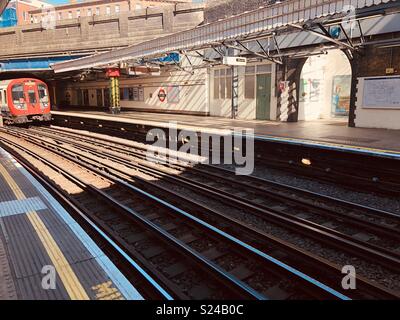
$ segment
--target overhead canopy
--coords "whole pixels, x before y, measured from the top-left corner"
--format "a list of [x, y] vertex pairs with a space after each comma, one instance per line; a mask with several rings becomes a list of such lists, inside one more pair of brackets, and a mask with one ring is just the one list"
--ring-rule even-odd
[[[202, 49], [225, 42], [240, 40], [258, 39], [265, 37], [273, 36], [275, 32], [279, 32], [288, 28], [301, 27], [307, 22], [320, 20], [325, 17], [332, 16], [347, 16], [355, 18], [360, 10], [371, 8], [388, 3], [393, 3], [397, 0], [289, 0], [235, 16], [188, 30], [120, 49], [71, 61], [56, 64], [51, 67], [57, 73], [91, 68], [119, 62], [138, 59], [146, 57], [154, 57], [162, 55], [168, 52], [190, 51]], [[349, 13], [345, 12], [346, 7]]]

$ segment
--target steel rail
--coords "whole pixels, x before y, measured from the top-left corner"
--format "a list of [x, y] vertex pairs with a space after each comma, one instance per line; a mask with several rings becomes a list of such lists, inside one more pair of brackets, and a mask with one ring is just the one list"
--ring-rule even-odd
[[[149, 220], [143, 217], [128, 207], [118, 201], [103, 191], [82, 181], [80, 178], [73, 176], [57, 165], [48, 161], [39, 155], [13, 142], [8, 140], [7, 143], [13, 144], [18, 148], [19, 148], [35, 157], [47, 165], [55, 169], [66, 177], [69, 177], [72, 181], [76, 181], [87, 189], [100, 196], [100, 197], [113, 204], [113, 206], [130, 215], [143, 224], [149, 226], [149, 229], [154, 231], [172, 243], [177, 247], [183, 249], [193, 258], [197, 259], [200, 264], [207, 266], [208, 272], [209, 273], [210, 269], [220, 276], [220, 279], [226, 279], [220, 284], [229, 282], [231, 287], [236, 291], [241, 292], [240, 296], [250, 298], [261, 300], [267, 299], [262, 295], [242, 282], [223, 270], [218, 266], [205, 258], [179, 240], [173, 237], [167, 232]], [[118, 181], [117, 178], [108, 175], [98, 170], [92, 168], [92, 170], [98, 174], [108, 178], [121, 185], [125, 184], [122, 180]], [[84, 166], [89, 170], [90, 166], [79, 163], [78, 166]], [[73, 161], [73, 159], [69, 159], [68, 160]], [[215, 277], [213, 273], [210, 274]]]
[[[276, 222], [282, 225], [304, 234], [312, 235], [317, 239], [324, 238], [330, 245], [332, 241], [340, 242], [340, 244], [350, 247], [349, 250], [353, 253], [374, 262], [382, 260], [385, 262], [385, 266], [397, 269], [400, 264], [400, 255], [387, 249], [359, 240], [337, 231], [317, 224], [308, 220], [294, 216], [278, 210], [272, 209], [266, 206], [257, 205], [243, 198], [233, 198], [230, 193], [201, 183], [193, 183], [188, 179], [181, 177], [178, 178], [164, 172], [160, 175], [176, 183], [183, 183], [194, 191], [200, 191], [216, 200], [224, 202], [229, 205], [233, 203], [244, 209], [253, 211], [261, 218]], [[161, 169], [147, 169], [142, 167], [147, 173], [160, 174]], [[118, 160], [117, 156], [108, 154], [107, 156], [113, 158], [113, 160]], [[105, 150], [103, 153], [107, 153]]]
[[[288, 265], [250, 245], [204, 221], [177, 207], [153, 195], [122, 180], [121, 179], [106, 172], [108, 170], [102, 165], [97, 164], [99, 169], [94, 168], [92, 164], [84, 162], [83, 158], [86, 156], [80, 153], [78, 157], [66, 154], [65, 152], [59, 151], [62, 147], [59, 145], [50, 151], [64, 157], [64, 158], [74, 162], [80, 161], [78, 165], [94, 172], [99, 175], [111, 180], [118, 184], [123, 185], [128, 189], [141, 194], [157, 202], [162, 205], [174, 210], [188, 219], [197, 223], [210, 231], [219, 235], [219, 236], [228, 240], [237, 246], [247, 250], [251, 254], [279, 269], [289, 275], [302, 282], [307, 283], [316, 289], [322, 294], [341, 299], [348, 299], [347, 296], [329, 287], [315, 279]], [[45, 143], [36, 142], [32, 139], [25, 139], [28, 141], [42, 147]]]

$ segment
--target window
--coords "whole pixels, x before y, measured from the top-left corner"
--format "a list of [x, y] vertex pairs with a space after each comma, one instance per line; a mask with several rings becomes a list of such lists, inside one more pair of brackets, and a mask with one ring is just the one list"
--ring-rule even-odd
[[120, 11], [120, 6], [119, 5], [115, 5], [115, 12], [117, 15]]
[[87, 11], [87, 16], [92, 16], [92, 10], [90, 7]]
[[80, 10], [77, 10], [76, 13], [76, 17], [79, 18], [80, 18], [81, 13]]
[[49, 102], [49, 99], [47, 89], [45, 85], [41, 84], [38, 85], [38, 90], [39, 100], [41, 107], [47, 107]]
[[31, 89], [33, 90], [28, 90], [29, 103], [30, 102], [32, 104], [36, 104], [37, 102], [37, 100], [35, 90]]
[[244, 93], [245, 99], [255, 99], [255, 66], [246, 66], [245, 71], [245, 95]]
[[272, 71], [272, 65], [270, 64], [264, 64], [262, 65], [258, 65], [257, 68], [257, 74], [264, 73], [271, 73]]
[[71, 19], [72, 19], [73, 15], [72, 17], [72, 11], [69, 11], [68, 14], [68, 18]]
[[214, 73], [214, 89], [213, 87], [214, 95], [214, 99], [219, 99], [219, 78], [216, 77], [219, 77], [219, 70], [215, 70]]
[[12, 99], [14, 104], [18, 104], [21, 102], [23, 102], [24, 98], [23, 85], [19, 84], [12, 86]]
[[58, 20], [62, 20], [62, 12], [59, 12], [58, 15]]
[[98, 6], [96, 9], [96, 15], [100, 15], [100, 9]]
[[39, 22], [37, 21], [37, 17], [35, 15], [34, 19], [34, 23], [35, 23]]
[[123, 91], [123, 98], [121, 98], [122, 100], [139, 101], [144, 101], [144, 92], [143, 87], [132, 87], [128, 88], [124, 88]]
[[230, 68], [226, 70], [226, 99], [231, 99], [232, 97], [232, 68], [231, 70]]
[[111, 8], [112, 7], [108, 6], [106, 8], [106, 14], [109, 15], [111, 14]]
[[123, 88], [123, 95], [121, 95], [121, 99], [124, 100], [128, 100], [129, 98], [129, 88]]
[[134, 99], [133, 92], [133, 88], [128, 88], [128, 97], [130, 101], [133, 101]]
[[28, 20], [28, 14], [25, 10], [23, 13], [23, 20], [26, 21]]
[[231, 99], [232, 95], [232, 78], [231, 69], [222, 69], [218, 70], [214, 70], [214, 99]]

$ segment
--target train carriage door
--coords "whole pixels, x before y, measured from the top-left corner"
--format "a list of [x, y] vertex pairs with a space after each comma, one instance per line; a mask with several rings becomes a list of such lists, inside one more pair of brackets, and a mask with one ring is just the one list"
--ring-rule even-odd
[[36, 85], [36, 83], [32, 81], [24, 82], [24, 86], [25, 98], [27, 102], [28, 109], [28, 113], [38, 113], [40, 110], [38, 95]]
[[256, 80], [257, 87], [256, 102], [256, 119], [261, 120], [270, 120], [270, 111], [271, 89], [271, 74], [258, 74]]

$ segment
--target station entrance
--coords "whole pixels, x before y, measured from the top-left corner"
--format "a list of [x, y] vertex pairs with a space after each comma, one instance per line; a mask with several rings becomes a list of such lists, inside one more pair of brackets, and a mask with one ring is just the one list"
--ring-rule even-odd
[[336, 120], [340, 122], [347, 122], [349, 113], [351, 85], [351, 66], [349, 60], [341, 50], [337, 49], [331, 50], [326, 54], [309, 57], [303, 66], [300, 78], [299, 105], [298, 120], [312, 121], [319, 120]]

